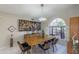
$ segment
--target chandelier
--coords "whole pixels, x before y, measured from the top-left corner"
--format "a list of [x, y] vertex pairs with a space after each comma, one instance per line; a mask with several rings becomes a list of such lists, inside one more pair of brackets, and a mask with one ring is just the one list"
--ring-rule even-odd
[[44, 9], [44, 4], [39, 5], [41, 6], [41, 13], [42, 15], [39, 19], [39, 21], [44, 21], [48, 19], [45, 17], [44, 16], [44, 11], [43, 7]]

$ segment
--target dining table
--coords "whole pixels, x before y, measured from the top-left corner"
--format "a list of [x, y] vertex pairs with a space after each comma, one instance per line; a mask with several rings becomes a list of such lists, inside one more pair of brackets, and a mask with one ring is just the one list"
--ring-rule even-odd
[[[50, 35], [46, 35], [46, 34], [42, 36], [41, 34], [25, 34], [24, 37], [24, 41], [30, 45], [31, 47], [30, 52], [32, 55], [33, 49], [34, 46], [35, 48], [36, 49], [36, 46], [39, 44], [41, 44], [45, 42], [54, 38], [57, 38], [54, 36]], [[36, 50], [35, 50], [35, 51], [36, 51]]]
[[52, 39], [56, 37], [55, 36], [49, 35], [44, 35], [44, 37], [41, 36], [43, 35], [37, 34], [25, 34], [24, 37], [24, 41], [26, 42], [32, 47], [36, 45], [40, 44], [44, 42]]

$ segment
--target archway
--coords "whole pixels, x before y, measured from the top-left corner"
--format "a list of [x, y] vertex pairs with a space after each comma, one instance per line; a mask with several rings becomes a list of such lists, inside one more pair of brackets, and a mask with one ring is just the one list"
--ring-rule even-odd
[[64, 20], [60, 18], [56, 18], [50, 23], [49, 28], [49, 33], [50, 35], [54, 35], [60, 39], [65, 39], [66, 35], [66, 24]]

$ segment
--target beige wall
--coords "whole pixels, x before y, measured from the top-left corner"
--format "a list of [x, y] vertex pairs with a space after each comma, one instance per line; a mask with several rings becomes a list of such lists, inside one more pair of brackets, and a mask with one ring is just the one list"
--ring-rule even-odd
[[[56, 18], [62, 18], [65, 22], [67, 26], [67, 32], [66, 30], [67, 34], [66, 32], [67, 36], [66, 39], [69, 40], [69, 33], [70, 35], [69, 30], [69, 18], [75, 16], [79, 16], [79, 10], [75, 8], [71, 7], [73, 8], [66, 8], [62, 10], [60, 10], [53, 15], [52, 16], [52, 17], [47, 19], [47, 21], [43, 22], [42, 23], [42, 29], [44, 29], [46, 34], [49, 34], [49, 30], [48, 29], [49, 25], [53, 19], [54, 20]], [[52, 11], [52, 13], [53, 13], [53, 12]]]
[[60, 17], [53, 17], [48, 19], [47, 21], [43, 22], [42, 23], [42, 29], [44, 29], [46, 35], [47, 33], [49, 36], [49, 26], [52, 21], [56, 18], [60, 18], [64, 20], [67, 26], [66, 35], [67, 33], [66, 38], [68, 41], [69, 39], [69, 16], [68, 18], [64, 18], [59, 16]]
[[28, 19], [26, 17], [22, 17], [18, 16], [20, 17], [12, 15], [4, 13], [0, 13], [0, 48], [9, 47], [10, 43], [10, 35], [11, 33], [8, 31], [8, 27], [12, 25], [16, 28], [16, 30], [13, 34], [14, 34], [14, 45], [15, 43], [14, 47], [17, 43], [15, 42], [22, 40], [23, 39], [23, 35], [26, 33], [29, 33], [27, 32], [19, 32], [18, 29], [18, 19]]
[[[27, 17], [21, 17], [23, 16], [19, 17], [21, 16], [10, 15], [12, 14], [2, 13], [0, 11], [0, 48], [5, 47], [9, 47], [10, 39], [10, 34], [12, 34], [8, 31], [8, 27], [12, 25], [16, 28], [16, 31], [14, 33], [14, 42], [16, 46], [16, 41], [24, 39], [23, 38], [24, 33], [29, 33], [27, 32], [19, 32], [18, 29], [18, 19], [22, 19], [20, 18], [25, 19], [27, 19]], [[54, 15], [53, 14], [51, 18], [48, 18], [48, 20], [44, 22], [42, 22], [42, 29], [44, 29], [46, 34], [50, 34], [49, 33], [48, 27], [51, 21], [56, 18], [62, 18], [66, 23], [68, 27], [67, 30], [67, 37], [66, 37], [68, 41], [69, 39], [69, 18], [72, 16], [79, 16], [79, 14], [78, 10], [72, 9], [73, 10], [69, 9], [64, 9], [62, 12], [62, 10], [58, 12]]]
[[42, 27], [44, 29], [46, 34], [49, 34], [48, 25], [49, 27], [50, 22], [56, 18], [62, 18], [65, 22], [67, 26], [67, 32], [66, 30], [67, 34], [67, 38], [66, 36], [67, 40], [69, 40], [69, 33], [70, 35], [69, 30], [69, 18], [75, 16], [73, 17], [78, 16], [79, 16], [79, 10], [76, 6], [72, 6], [72, 8], [68, 7], [70, 8], [63, 8], [61, 11], [60, 8], [56, 10], [58, 10], [54, 15], [52, 11], [52, 15], [53, 14], [51, 18], [47, 18], [49, 19], [41, 24], [43, 24]]
[[[53, 18], [46, 20], [48, 21], [42, 22], [42, 29], [44, 29], [46, 35], [47, 33], [49, 36], [49, 26], [52, 21], [56, 18], [58, 17], [51, 17]], [[69, 38], [69, 19], [66, 19], [62, 18], [65, 22], [67, 26], [66, 35], [67, 33], [66, 37], [68, 41]]]

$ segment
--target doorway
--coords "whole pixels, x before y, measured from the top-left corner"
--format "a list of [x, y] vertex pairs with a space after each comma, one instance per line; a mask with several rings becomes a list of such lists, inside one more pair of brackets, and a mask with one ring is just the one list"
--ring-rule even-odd
[[56, 18], [50, 23], [49, 28], [49, 34], [52, 35], [53, 35], [60, 39], [64, 39], [65, 41], [66, 37], [66, 25], [65, 21], [61, 18]]

